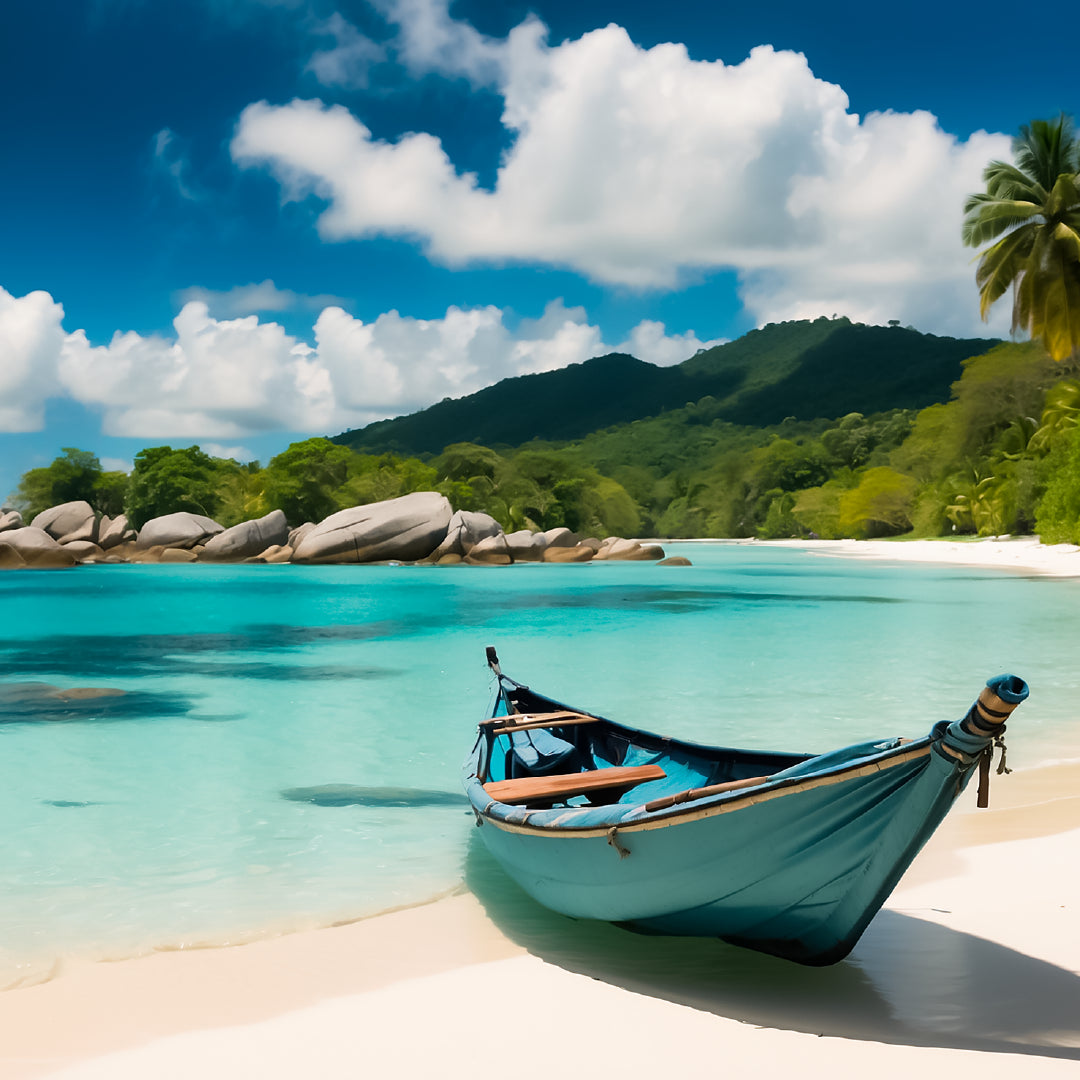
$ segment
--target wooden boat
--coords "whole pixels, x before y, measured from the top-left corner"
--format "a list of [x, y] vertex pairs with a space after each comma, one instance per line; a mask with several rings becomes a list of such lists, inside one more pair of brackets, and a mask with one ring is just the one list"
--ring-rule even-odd
[[631, 728], [547, 698], [503, 674], [493, 649], [487, 657], [499, 683], [496, 701], [464, 766], [464, 784], [487, 848], [515, 881], [541, 904], [569, 916], [611, 921], [645, 932], [714, 937], [806, 964], [825, 965], [844, 958], [979, 766], [988, 784], [989, 758], [1013, 709], [1029, 695], [1024, 680], [1009, 674], [991, 679], [962, 720], [938, 722], [924, 738], [871, 741], [820, 755], [739, 750], [698, 745]]

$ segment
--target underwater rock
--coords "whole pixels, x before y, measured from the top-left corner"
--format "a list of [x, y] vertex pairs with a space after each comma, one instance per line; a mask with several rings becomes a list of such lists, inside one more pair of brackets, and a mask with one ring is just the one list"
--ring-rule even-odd
[[468, 804], [464, 794], [415, 788], [386, 786], [366, 787], [347, 784], [327, 784], [317, 786], [286, 789], [281, 792], [282, 797], [290, 801], [307, 802], [322, 806], [339, 807], [354, 805], [373, 807], [390, 807], [463, 806]]

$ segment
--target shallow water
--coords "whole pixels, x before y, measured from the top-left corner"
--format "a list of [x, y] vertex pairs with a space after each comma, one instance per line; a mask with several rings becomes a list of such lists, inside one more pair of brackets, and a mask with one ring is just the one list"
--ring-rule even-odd
[[[1012, 724], [1011, 765], [1080, 755], [1073, 705], [1079, 684], [1080, 583], [983, 571], [824, 558], [794, 549], [687, 544], [690, 569], [627, 563], [513, 568], [104, 566], [69, 572], [0, 575], [0, 986], [45, 976], [63, 955], [122, 956], [153, 948], [239, 940], [267, 930], [321, 925], [424, 899], [460, 883], [472, 817], [460, 795], [459, 768], [492, 690], [483, 647], [496, 644], [506, 672], [561, 700], [637, 725], [707, 742], [811, 752], [870, 737], [923, 734], [934, 721], [962, 714], [987, 676], [1009, 669], [1029, 679], [1033, 697]], [[50, 688], [108, 687], [126, 694], [65, 701]]]

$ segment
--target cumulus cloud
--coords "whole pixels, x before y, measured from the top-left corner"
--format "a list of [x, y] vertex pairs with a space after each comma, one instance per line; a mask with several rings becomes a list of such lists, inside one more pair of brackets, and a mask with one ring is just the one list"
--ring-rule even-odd
[[175, 339], [117, 332], [107, 346], [92, 346], [81, 329], [67, 336], [59, 360], [60, 383], [79, 402], [100, 406], [104, 411], [104, 431], [110, 435], [232, 438], [261, 431], [318, 429], [328, 420], [333, 408], [332, 389], [309, 347], [296, 341], [275, 323], [260, 323], [256, 316], [224, 321], [213, 319], [202, 302], [188, 302], [174, 320]]
[[[314, 321], [311, 344], [254, 315], [229, 319], [215, 318], [202, 300], [189, 300], [174, 319], [172, 336], [117, 331], [107, 345], [93, 345], [83, 330], [63, 331], [63, 309], [44, 291], [19, 298], [0, 292], [0, 431], [40, 430], [47, 398], [68, 397], [100, 411], [105, 434], [153, 439], [234, 440], [272, 431], [326, 433], [426, 407], [444, 398], [467, 395], [506, 377], [557, 368], [612, 351], [635, 351], [640, 357], [662, 363], [674, 363], [715, 342], [700, 342], [694, 333], [668, 335], [662, 323], [642, 322], [623, 341], [610, 346], [583, 310], [552, 301], [539, 318], [514, 321], [496, 306], [468, 309], [451, 306], [441, 318], [421, 319], [390, 311], [367, 323], [336, 306], [326, 306]], [[252, 455], [241, 445], [218, 445], [221, 455], [245, 460]]]
[[551, 47], [538, 20], [530, 19], [498, 41], [451, 17], [441, 0], [383, 0], [382, 10], [400, 25], [397, 56], [410, 70], [468, 77], [476, 85], [493, 85], [504, 100], [502, 123], [513, 141], [503, 158], [493, 190], [482, 189], [474, 174], [459, 172], [436, 136], [420, 131], [383, 141], [343, 107], [301, 100], [278, 106], [258, 102], [243, 110], [230, 149], [238, 165], [269, 168], [291, 200], [313, 195], [327, 203], [318, 223], [322, 237], [336, 241], [381, 235], [415, 239], [434, 260], [454, 267], [474, 260], [566, 266], [600, 282], [642, 288], [674, 288], [688, 271], [738, 270], [744, 301], [761, 322], [796, 313], [842, 312], [864, 321], [894, 318], [944, 332], [979, 330], [970, 254], [958, 240], [963, 195], [979, 188], [981, 169], [990, 158], [1009, 156], [1009, 138], [980, 132], [961, 142], [926, 112], [851, 114], [843, 88], [815, 77], [803, 55], [760, 46], [738, 65], [692, 60], [682, 44], [640, 48], [615, 24]]
[[44, 402], [55, 393], [57, 382], [57, 364], [64, 337], [62, 326], [63, 310], [47, 292], [36, 291], [18, 299], [0, 287], [0, 428], [0, 432], [23, 432], [39, 430], [44, 426]]
[[337, 415], [341, 426], [358, 426], [384, 417], [415, 411], [447, 397], [461, 397], [507, 377], [556, 369], [613, 351], [630, 351], [637, 343], [649, 347], [652, 354], [639, 356], [652, 362], [675, 363], [718, 341], [700, 342], [694, 333], [667, 337], [662, 323], [641, 323], [624, 342], [609, 344], [581, 307], [568, 308], [559, 299], [548, 304], [541, 318], [522, 320], [511, 330], [503, 311], [493, 306], [473, 309], [449, 308], [443, 318], [427, 320], [387, 312], [368, 324], [335, 307], [324, 310], [315, 325], [316, 352], [334, 387]]
[[348, 303], [346, 299], [329, 294], [311, 295], [277, 287], [271, 278], [259, 283], [254, 283], [217, 291], [198, 286], [194, 286], [178, 291], [174, 296], [180, 307], [192, 301], [203, 302], [213, 316], [226, 318], [257, 313], [303, 310], [317, 311], [331, 305], [343, 306]]

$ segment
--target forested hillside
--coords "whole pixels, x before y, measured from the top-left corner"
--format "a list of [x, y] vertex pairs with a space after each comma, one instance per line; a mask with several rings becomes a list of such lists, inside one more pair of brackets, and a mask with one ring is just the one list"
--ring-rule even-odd
[[706, 350], [674, 367], [661, 368], [622, 354], [612, 354], [552, 372], [509, 379], [461, 399], [447, 400], [413, 415], [379, 422], [338, 436], [333, 440], [358, 451], [434, 455], [453, 442], [469, 441], [488, 446], [515, 446], [533, 439], [560, 441], [579, 439], [596, 430], [649, 417], [709, 398], [718, 417], [741, 425], [766, 426], [791, 417], [803, 420], [833, 417], [856, 411], [870, 413], [892, 408], [916, 409], [947, 399], [950, 385], [960, 374], [962, 360], [991, 348], [993, 340], [938, 337], [909, 329], [852, 324], [847, 318], [772, 324], [732, 342]]
[[[205, 514], [227, 526], [280, 508], [293, 524], [320, 519], [338, 509], [427, 489], [443, 492], [455, 508], [491, 513], [505, 529], [568, 527], [587, 536], [850, 537], [1038, 532], [1047, 540], [1080, 542], [1080, 387], [1073, 368], [1051, 361], [1041, 343], [1000, 344], [965, 360], [945, 399], [923, 407], [861, 411], [755, 426], [728, 419], [740, 397], [711, 395], [654, 416], [608, 426], [576, 439], [530, 440], [492, 448], [464, 439], [422, 456], [362, 453], [320, 437], [297, 442], [262, 466], [209, 457], [197, 448], [152, 447], [138, 454], [131, 475], [104, 472], [93, 454], [68, 448], [52, 465], [24, 474], [16, 503], [28, 515], [66, 500], [85, 499], [104, 513], [126, 512], [134, 525], [176, 509]], [[832, 336], [857, 343], [862, 328], [848, 325], [798, 353], [774, 351], [773, 388], [793, 385]], [[717, 350], [694, 359], [722, 376], [746, 359]], [[899, 349], [887, 356], [898, 381], [919, 365]], [[616, 370], [634, 371], [647, 365], [616, 357]], [[745, 404], [764, 390], [747, 385]], [[895, 341], [913, 340], [894, 328]], [[838, 390], [835, 402], [850, 403]]]

